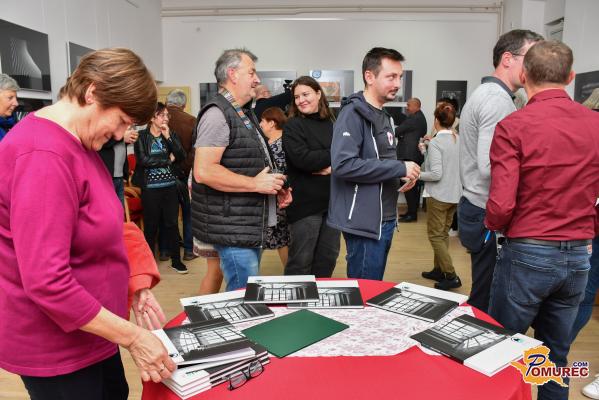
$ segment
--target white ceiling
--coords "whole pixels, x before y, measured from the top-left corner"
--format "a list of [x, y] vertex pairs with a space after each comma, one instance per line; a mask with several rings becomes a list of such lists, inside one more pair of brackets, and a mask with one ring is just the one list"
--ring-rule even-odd
[[482, 11], [486, 8], [494, 10], [502, 5], [503, 0], [377, 0], [371, 1], [357, 0], [250, 0], [201, 0], [162, 0], [162, 16], [209, 16], [242, 15], [287, 14], [326, 12], [405, 11]]

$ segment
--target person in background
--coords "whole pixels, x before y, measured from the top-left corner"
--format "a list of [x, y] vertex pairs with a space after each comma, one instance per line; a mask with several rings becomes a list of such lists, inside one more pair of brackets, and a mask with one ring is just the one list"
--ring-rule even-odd
[[[329, 209], [327, 224], [342, 231], [346, 242], [347, 254], [347, 277], [383, 280], [387, 259], [396, 226], [398, 190], [410, 190], [416, 183], [420, 170], [415, 162], [397, 160], [396, 147], [397, 143], [391, 119], [382, 108], [385, 103], [394, 100], [399, 89], [403, 70], [403, 55], [394, 49], [375, 47], [368, 51], [362, 62], [362, 76], [365, 86], [364, 91], [352, 94], [343, 104], [338, 118], [335, 123], [331, 151], [332, 170]], [[400, 178], [405, 178], [409, 181], [400, 188]]]
[[20, 88], [15, 80], [6, 74], [0, 74], [0, 142], [6, 134], [16, 123], [13, 113], [18, 104], [17, 97], [17, 92]]
[[[590, 268], [586, 287], [585, 288], [584, 296], [579, 306], [577, 314], [573, 324], [572, 331], [570, 338], [571, 342], [573, 343], [581, 330], [589, 321], [592, 315], [593, 309], [599, 286], [599, 237], [597, 229], [592, 244], [592, 253], [590, 259]], [[592, 382], [584, 386], [581, 392], [586, 396], [593, 399], [599, 399], [599, 373]], [[586, 107], [594, 111], [599, 112], [599, 88], [593, 90], [590, 97], [581, 104]], [[599, 210], [596, 206], [596, 210], [599, 216]]]
[[[397, 159], [400, 160], [414, 162], [419, 165], [423, 162], [424, 158], [419, 150], [418, 145], [421, 138], [427, 134], [427, 126], [426, 119], [421, 109], [421, 101], [417, 98], [412, 98], [407, 101], [406, 111], [409, 116], [394, 130], [398, 140], [397, 147]], [[417, 221], [417, 212], [420, 201], [420, 196], [422, 184], [418, 181], [412, 190], [405, 191], [405, 195], [407, 206], [407, 212], [399, 217], [398, 222], [413, 222]]]
[[[169, 113], [168, 125], [170, 130], [176, 132], [185, 153], [185, 158], [177, 163], [173, 164], [173, 171], [177, 180], [177, 188], [182, 220], [183, 242], [184, 253], [183, 260], [188, 261], [196, 258], [193, 252], [193, 239], [191, 223], [191, 209], [190, 194], [187, 183], [189, 175], [193, 165], [194, 150], [192, 144], [193, 131], [196, 124], [196, 118], [184, 111], [187, 103], [187, 96], [181, 89], [175, 89], [168, 93], [166, 100], [166, 106]], [[159, 240], [160, 260], [164, 261], [169, 258], [168, 241], [166, 235], [161, 234], [165, 229], [159, 229]]]
[[255, 103], [254, 112], [258, 121], [262, 120], [261, 119], [262, 112], [268, 108], [273, 107], [279, 108], [284, 112], [286, 112], [292, 100], [292, 93], [290, 89], [291, 80], [286, 80], [284, 86], [283, 84], [284, 91], [277, 95], [273, 96], [267, 86], [261, 84], [256, 87]]
[[109, 139], [121, 140], [128, 125], [146, 123], [153, 115], [157, 94], [153, 77], [140, 58], [129, 49], [102, 49], [86, 54], [67, 82], [60, 101], [26, 116], [0, 144], [0, 256], [0, 285], [3, 289], [0, 298], [0, 367], [20, 376], [31, 398], [38, 400], [112, 399], [124, 400], [128, 399], [128, 388], [117, 344], [129, 351], [144, 380], [157, 382], [169, 377], [176, 367], [159, 339], [149, 331], [128, 321], [127, 298], [130, 270], [123, 240], [123, 223], [122, 206], [115, 195], [112, 180], [97, 152]]
[[99, 154], [112, 177], [116, 194], [120, 201], [124, 204], [124, 182], [129, 178], [129, 167], [126, 145], [135, 143], [138, 137], [138, 133], [133, 126], [129, 126], [125, 132], [123, 140], [118, 141], [111, 139], [100, 149]]
[[287, 217], [291, 239], [289, 250], [289, 258], [285, 268], [285, 275], [314, 275], [318, 277], [330, 277], [335, 267], [340, 247], [340, 232], [326, 223], [330, 193], [331, 158], [330, 149], [333, 131], [333, 116], [324, 93], [316, 80], [308, 76], [302, 76], [294, 81], [291, 88], [294, 98], [289, 111], [289, 119], [284, 127], [283, 146], [287, 162], [288, 180], [293, 192], [294, 202], [287, 208]]
[[[287, 120], [286, 116], [280, 108], [275, 107], [271, 107], [264, 110], [260, 123], [262, 131], [268, 140], [268, 144], [275, 164], [278, 172], [285, 174], [287, 173], [286, 158], [283, 150], [282, 135], [284, 126]], [[277, 209], [277, 226], [267, 228], [265, 248], [277, 250], [283, 266], [287, 265], [288, 255], [288, 246], [290, 241], [290, 237], [285, 210]]]
[[[522, 109], [511, 114], [497, 124], [490, 150], [491, 174], [489, 197], [486, 207], [485, 225], [489, 231], [498, 231], [504, 234], [493, 277], [488, 313], [506, 329], [525, 334], [530, 327], [534, 327], [534, 336], [550, 349], [549, 358], [558, 367], [566, 367], [573, 325], [583, 298], [590, 268], [589, 257], [592, 252], [592, 239], [596, 236], [597, 216], [596, 203], [599, 191], [599, 114], [571, 100], [564, 88], [574, 80], [572, 51], [566, 44], [556, 41], [541, 41], [530, 47], [524, 59], [520, 77], [529, 98], [528, 104]], [[538, 399], [564, 400], [568, 398], [568, 389], [551, 380], [538, 388]], [[568, 385], [568, 378], [564, 377], [564, 383]]]
[[523, 58], [530, 47], [543, 37], [529, 30], [513, 30], [502, 35], [493, 48], [493, 65], [495, 69], [493, 75], [484, 77], [481, 83], [470, 96], [461, 111], [460, 130], [460, 176], [463, 192], [458, 207], [459, 238], [463, 246], [468, 250], [471, 260], [472, 285], [468, 303], [486, 312], [488, 308], [492, 278], [497, 256], [497, 247], [495, 234], [487, 232], [483, 223], [490, 184], [490, 169], [489, 152], [496, 124], [504, 118], [516, 110], [513, 100], [515, 91], [522, 87], [520, 76]]
[[291, 193], [283, 188], [285, 176], [279, 173], [269, 173], [275, 166], [251, 106], [256, 87], [260, 82], [255, 65], [257, 57], [247, 49], [228, 49], [223, 52], [216, 62], [215, 76], [220, 89], [218, 94], [199, 111], [194, 143], [196, 150], [193, 169], [192, 192], [192, 221], [194, 238], [203, 243], [212, 244], [220, 255], [220, 266], [226, 282], [226, 291], [245, 287], [249, 276], [258, 275], [265, 228], [276, 225], [277, 200], [282, 209], [291, 202]]
[[144, 130], [140, 131], [139, 138], [134, 148], [137, 161], [134, 176], [134, 183], [142, 189], [142, 200], [144, 223], [144, 233], [150, 249], [154, 250], [160, 222], [163, 222], [164, 229], [163, 233], [167, 238], [169, 243], [171, 262], [171, 267], [177, 272], [183, 274], [188, 273], [187, 267], [181, 262], [178, 239], [178, 217], [179, 203], [176, 178], [172, 168], [172, 164], [184, 159], [185, 153], [176, 133], [168, 128], [169, 113], [164, 103], [157, 103], [154, 114], [150, 122]]
[[459, 179], [459, 150], [458, 135], [452, 128], [456, 113], [455, 108], [449, 102], [439, 102], [434, 113], [435, 118], [434, 123], [437, 134], [429, 144], [424, 166], [419, 179], [425, 182], [425, 188], [430, 196], [427, 202], [427, 229], [428, 237], [434, 252], [434, 266], [432, 271], [421, 273], [424, 278], [436, 280], [435, 288], [445, 290], [461, 287], [461, 281], [455, 271], [449, 251], [449, 243], [448, 234], [461, 193], [461, 185]]

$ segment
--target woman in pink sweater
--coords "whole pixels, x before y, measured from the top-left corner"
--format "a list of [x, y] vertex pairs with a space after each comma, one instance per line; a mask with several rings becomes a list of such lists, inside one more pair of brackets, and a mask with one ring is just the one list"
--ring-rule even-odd
[[97, 152], [111, 137], [119, 141], [130, 124], [147, 122], [153, 114], [157, 95], [153, 78], [139, 57], [127, 49], [107, 49], [91, 53], [82, 59], [79, 66], [61, 90], [61, 100], [28, 116], [12, 129], [0, 145], [0, 292], [0, 368], [20, 375], [32, 399], [127, 399], [128, 392], [117, 344], [128, 350], [139, 368], [143, 380], [159, 381], [169, 376], [175, 366], [160, 341], [150, 332], [127, 320], [128, 261], [123, 242], [122, 206], [115, 195], [111, 179]]

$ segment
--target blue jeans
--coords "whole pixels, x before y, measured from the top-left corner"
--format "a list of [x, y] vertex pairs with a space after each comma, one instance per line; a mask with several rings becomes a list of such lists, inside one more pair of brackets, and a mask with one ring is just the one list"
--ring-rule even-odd
[[249, 276], [257, 276], [259, 273], [259, 267], [262, 249], [258, 248], [244, 248], [223, 246], [214, 244], [214, 248], [219, 253], [220, 261], [220, 266], [226, 285], [226, 291], [230, 291], [245, 287]]
[[572, 329], [571, 342], [573, 342], [582, 328], [587, 324], [591, 317], [597, 291], [599, 287], [599, 235], [593, 239], [593, 248], [590, 260], [590, 269], [583, 299], [579, 306], [577, 315]]
[[[567, 366], [567, 356], [571, 345], [570, 334], [586, 285], [589, 268], [589, 256], [586, 245], [572, 248], [543, 246], [514, 242], [507, 239], [498, 256], [492, 283], [489, 310], [490, 315], [507, 328], [524, 334], [530, 326], [534, 327], [534, 336], [550, 348], [550, 358], [558, 367]], [[568, 390], [552, 381], [538, 388], [538, 399], [564, 400], [568, 398]]]
[[371, 239], [345, 232], [343, 233], [346, 243], [347, 254], [346, 258], [347, 264], [347, 274], [348, 278], [382, 280], [384, 275], [387, 259], [396, 225], [396, 220], [390, 220], [382, 223], [380, 240]]
[[121, 202], [123, 205], [124, 203], [124, 181], [122, 177], [116, 178], [113, 177], [113, 185], [115, 189], [117, 196]]

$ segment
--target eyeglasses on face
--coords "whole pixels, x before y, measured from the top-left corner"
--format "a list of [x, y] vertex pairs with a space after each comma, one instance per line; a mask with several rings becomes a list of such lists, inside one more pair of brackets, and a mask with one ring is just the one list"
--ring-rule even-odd
[[156, 117], [159, 117], [165, 119], [169, 119], [170, 117], [171, 116], [167, 113], [164, 112], [156, 114]]
[[264, 370], [264, 368], [260, 360], [256, 360], [251, 362], [247, 368], [236, 372], [232, 374], [228, 377], [229, 384], [228, 389], [233, 390], [238, 388], [244, 385], [247, 381], [260, 375]]

